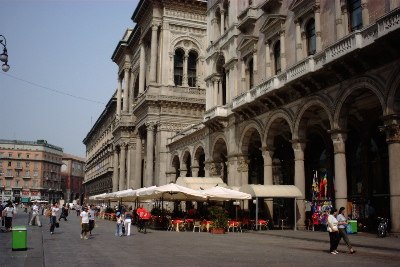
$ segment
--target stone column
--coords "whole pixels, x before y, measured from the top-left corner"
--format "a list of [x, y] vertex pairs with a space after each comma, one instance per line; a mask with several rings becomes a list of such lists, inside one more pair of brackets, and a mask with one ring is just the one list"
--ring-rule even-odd
[[245, 92], [247, 90], [246, 83], [246, 65], [244, 59], [242, 61], [241, 81], [242, 83], [241, 93]]
[[127, 182], [126, 189], [132, 188], [134, 184], [133, 176], [134, 160], [134, 143], [130, 143], [128, 144], [127, 157]]
[[128, 92], [129, 88], [129, 69], [125, 68], [124, 71], [124, 80], [123, 97], [123, 104], [122, 109], [123, 107], [123, 112], [126, 113], [128, 112], [128, 100], [129, 96]]
[[345, 141], [347, 137], [344, 131], [336, 130], [330, 131], [334, 149], [334, 157], [335, 181], [334, 179], [335, 197], [336, 201], [335, 205], [338, 210], [341, 207], [347, 207], [347, 185], [346, 164], [345, 145]]
[[157, 58], [158, 38], [158, 25], [154, 24], [153, 24], [151, 28], [152, 29], [151, 40], [151, 45], [150, 72], [150, 79], [149, 77], [150, 82], [156, 83], [157, 81], [156, 72], [157, 66]]
[[335, 0], [335, 13], [336, 31], [336, 35], [337, 39], [341, 39], [344, 36], [343, 31], [342, 19], [341, 6], [341, 0]]
[[119, 76], [118, 81], [117, 98], [117, 111], [116, 113], [118, 118], [120, 117], [121, 113], [121, 97], [122, 91], [121, 93], [122, 89], [122, 80]]
[[280, 38], [281, 54], [281, 72], [284, 72], [286, 69], [286, 63], [285, 46], [285, 31], [282, 30], [280, 33]]
[[145, 67], [146, 69], [145, 62], [145, 46], [143, 42], [140, 45], [140, 59], [139, 78], [139, 94], [141, 94], [144, 92], [145, 84], [145, 71], [146, 73]]
[[295, 21], [296, 37], [296, 59], [297, 61], [301, 61], [303, 58], [302, 44], [301, 37], [300, 21], [298, 20]]
[[304, 204], [305, 196], [305, 177], [304, 162], [304, 158], [305, 140], [292, 140], [292, 146], [294, 151], [295, 161], [295, 175], [294, 179], [295, 183], [295, 186], [299, 188], [300, 192], [302, 193], [302, 197], [296, 199], [297, 204], [297, 208], [296, 212], [298, 216], [296, 216], [297, 220], [297, 226], [301, 227], [305, 225], [305, 202]]
[[266, 71], [266, 77], [267, 79], [271, 77], [272, 75], [271, 64], [270, 47], [270, 43], [267, 41], [265, 44], [265, 55]]
[[180, 169], [180, 177], [186, 177], [188, 170], [187, 171], [186, 166], [181, 166]]
[[395, 118], [390, 120], [386, 120], [385, 124], [386, 136], [386, 140], [388, 144], [389, 170], [390, 201], [391, 231], [398, 233], [400, 232], [400, 156], [400, 127], [399, 120]]
[[223, 9], [220, 10], [221, 23], [220, 27], [221, 29], [220, 28], [221, 33], [221, 37], [223, 35], [225, 30], [224, 31], [225, 26], [224, 28], [225, 22], [225, 10]]
[[119, 177], [118, 173], [119, 171], [119, 167], [118, 152], [116, 148], [115, 148], [114, 152], [113, 161], [113, 176], [112, 181], [113, 187], [112, 191], [114, 192], [118, 191], [118, 186], [119, 180], [118, 182]]
[[213, 102], [213, 107], [217, 106], [218, 104], [218, 79], [215, 78], [212, 80], [213, 84], [213, 93], [214, 97]]
[[[267, 185], [273, 185], [273, 148], [263, 147], [262, 149], [262, 153], [264, 161], [264, 184]], [[270, 199], [266, 199], [266, 203], [269, 211], [269, 215], [273, 218], [273, 200], [272, 198]]]
[[130, 82], [129, 97], [128, 106], [129, 104], [128, 110], [129, 114], [132, 114], [133, 110], [134, 98], [135, 98], [134, 94], [135, 86], [135, 82], [137, 77], [136, 76], [133, 72], [130, 72]]
[[258, 57], [256, 48], [253, 52], [253, 88], [258, 82]]
[[362, 16], [363, 28], [364, 28], [369, 25], [369, 12], [368, 7], [367, 0], [361, 0]]
[[188, 85], [188, 72], [187, 74], [188, 68], [188, 55], [186, 54], [184, 55], [183, 66], [183, 77], [182, 86], [187, 87]]
[[125, 174], [126, 166], [126, 145], [124, 144], [122, 144], [120, 154], [121, 154], [120, 167], [119, 187], [119, 190], [124, 190], [125, 188], [126, 172]]
[[199, 166], [194, 165], [191, 167], [192, 177], [198, 177], [199, 167]]
[[146, 158], [146, 175], [144, 181], [146, 187], [154, 185], [154, 180], [153, 182], [154, 177], [153, 168], [154, 154], [153, 156], [154, 138], [154, 123], [150, 122], [146, 123], [147, 131], [147, 137]]
[[320, 6], [318, 5], [316, 6], [315, 7], [314, 13], [315, 19], [315, 25], [316, 43], [316, 53], [320, 52], [322, 49], [321, 31], [320, 11]]
[[348, 34], [349, 32], [349, 21], [347, 9], [347, 5], [343, 5], [342, 7], [342, 11], [343, 15], [342, 14], [343, 22], [343, 28], [344, 36]]
[[219, 78], [218, 85], [218, 105], [221, 106], [222, 106], [223, 102], [223, 98], [222, 85], [222, 76], [220, 80]]
[[169, 85], [171, 86], [175, 86], [174, 79], [174, 55], [173, 53], [169, 53], [170, 63], [170, 67], [169, 71], [170, 71], [169, 77], [168, 81], [169, 79]]
[[142, 165], [142, 141], [139, 135], [136, 138], [136, 146], [134, 147], [135, 153], [135, 161], [134, 166], [135, 164], [134, 173], [134, 182], [133, 186], [135, 189], [140, 188], [144, 186], [145, 185], [141, 183]]

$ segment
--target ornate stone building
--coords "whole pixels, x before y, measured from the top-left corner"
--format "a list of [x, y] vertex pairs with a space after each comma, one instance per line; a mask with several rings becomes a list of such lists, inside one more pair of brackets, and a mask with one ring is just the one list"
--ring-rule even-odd
[[[259, 0], [245, 1], [211, 0], [206, 3], [199, 1], [141, 1], [132, 18], [138, 25], [127, 33], [114, 52], [113, 59], [120, 67], [116, 126], [113, 131], [114, 171], [114, 190], [126, 188], [163, 184], [180, 176], [219, 176], [232, 187], [246, 184], [294, 184], [301, 190], [305, 199], [298, 199], [295, 208], [292, 202], [283, 202], [288, 210], [297, 210], [298, 225], [303, 225], [305, 218], [304, 200], [313, 198], [313, 177], [326, 177], [326, 191], [321, 199], [332, 199], [336, 207], [347, 206], [349, 201], [359, 209], [350, 211], [361, 217], [368, 217], [366, 207], [373, 205], [376, 215], [391, 217], [392, 231], [400, 232], [400, 140], [399, 135], [400, 87], [400, 1], [347, 0]], [[195, 51], [196, 87], [192, 87], [191, 51]], [[266, 202], [270, 214], [274, 214], [275, 207], [270, 200]], [[197, 5], [188, 10], [187, 5]]]

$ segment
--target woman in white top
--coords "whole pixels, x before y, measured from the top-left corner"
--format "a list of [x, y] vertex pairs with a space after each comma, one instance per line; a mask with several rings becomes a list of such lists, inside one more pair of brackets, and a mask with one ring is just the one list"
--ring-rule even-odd
[[341, 207], [337, 216], [338, 223], [339, 235], [338, 244], [343, 237], [343, 241], [344, 240], [351, 254], [355, 253], [355, 250], [352, 249], [352, 246], [348, 238], [346, 231], [346, 226], [348, 225], [346, 217], [344, 215], [345, 208], [343, 207]]
[[7, 231], [11, 231], [12, 225], [12, 220], [15, 215], [16, 214], [15, 209], [12, 203], [10, 202], [7, 207], [3, 210], [3, 216], [5, 219], [5, 226]]
[[330, 253], [333, 254], [338, 254], [337, 249], [339, 241], [339, 237], [338, 222], [336, 218], [337, 210], [334, 208], [333, 207], [330, 211], [330, 215], [328, 216], [327, 225], [327, 229], [329, 233], [330, 241]]

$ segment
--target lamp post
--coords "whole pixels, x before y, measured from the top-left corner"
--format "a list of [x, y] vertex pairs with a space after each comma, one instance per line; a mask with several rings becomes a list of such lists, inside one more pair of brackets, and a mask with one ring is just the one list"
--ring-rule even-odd
[[8, 63], [8, 57], [6, 45], [6, 38], [2, 35], [0, 35], [0, 42], [0, 43], [3, 47], [3, 52], [4, 53], [0, 54], [0, 60], [5, 63], [2, 65], [2, 69], [5, 73], [6, 72], [10, 69], [10, 66], [6, 63]]

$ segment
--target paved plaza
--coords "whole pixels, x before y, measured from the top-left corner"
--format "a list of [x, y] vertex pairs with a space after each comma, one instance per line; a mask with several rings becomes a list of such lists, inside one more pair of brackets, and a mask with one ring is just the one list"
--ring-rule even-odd
[[[187, 266], [321, 266], [399, 266], [400, 258], [400, 239], [396, 237], [389, 237], [382, 239], [377, 238], [373, 235], [361, 233], [349, 237], [358, 253], [352, 255], [348, 254], [342, 240], [338, 255], [332, 255], [328, 253], [329, 245], [328, 233], [307, 231], [277, 230], [262, 231], [258, 232], [230, 233], [223, 235], [215, 235], [207, 233], [177, 232], [149, 230], [147, 234], [140, 233], [133, 227], [133, 235], [129, 237], [114, 237], [115, 222], [99, 219], [92, 238], [85, 240], [80, 240], [80, 227], [78, 218], [74, 212], [69, 215], [67, 222], [62, 221], [54, 235], [50, 235], [47, 225], [43, 222], [49, 219], [41, 217], [44, 227], [28, 226], [28, 251], [11, 251], [11, 233], [0, 233], [0, 266], [44, 266], [48, 267], [59, 266]], [[28, 215], [20, 212], [14, 221], [14, 225], [27, 225]]]

